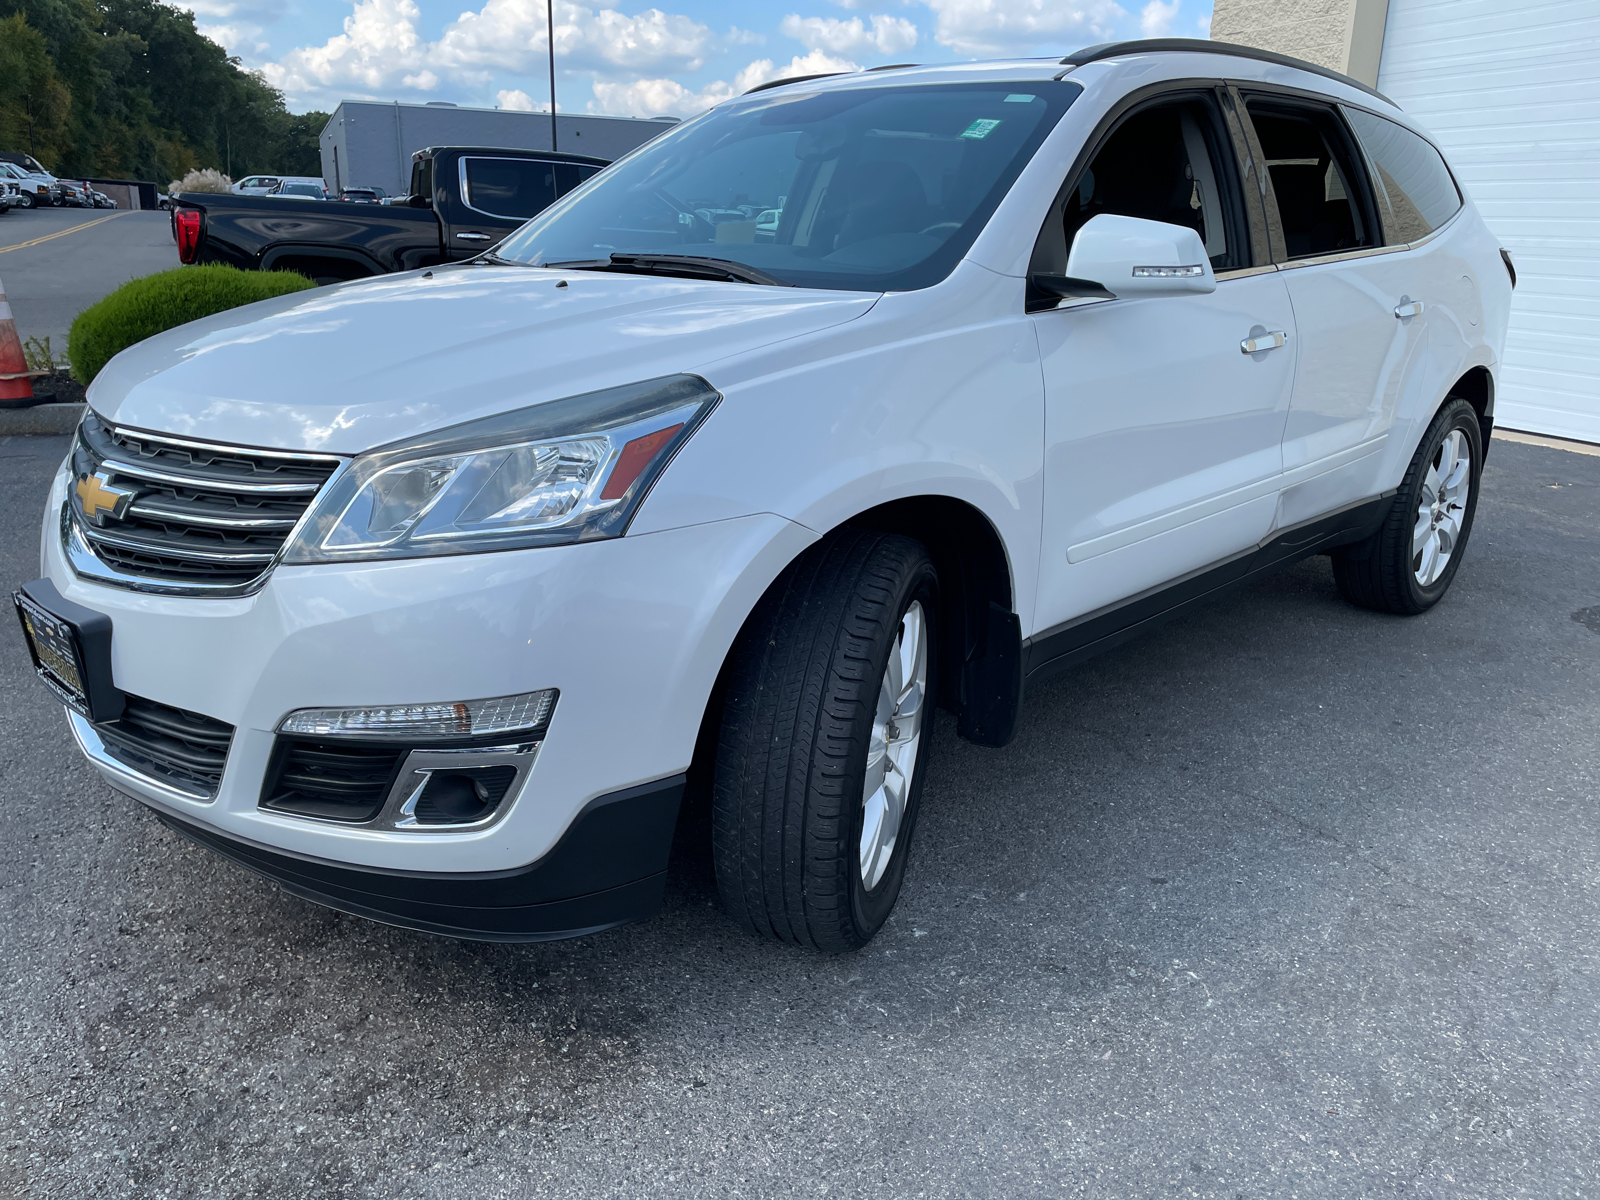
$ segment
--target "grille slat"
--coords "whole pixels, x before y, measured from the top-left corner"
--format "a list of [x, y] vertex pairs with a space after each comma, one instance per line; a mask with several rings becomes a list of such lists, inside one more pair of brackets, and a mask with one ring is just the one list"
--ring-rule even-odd
[[315, 496], [341, 464], [338, 457], [215, 445], [109, 427], [90, 413], [81, 424], [73, 466], [79, 481], [98, 472], [112, 489], [135, 489], [135, 495], [119, 519], [100, 508], [94, 518], [85, 515], [76, 488], [69, 500], [73, 519], [92, 555], [121, 575], [194, 589], [247, 588], [264, 577]]
[[218, 720], [130, 694], [125, 696], [125, 710], [117, 720], [96, 723], [94, 727], [108, 753], [135, 771], [173, 785], [200, 798], [213, 799], [218, 792], [235, 728]]
[[180, 504], [142, 499], [129, 506], [128, 517], [159, 523], [170, 522], [178, 524], [247, 532], [264, 531], [288, 533], [296, 523], [296, 517], [274, 517], [247, 515], [234, 515], [224, 512], [208, 512], [198, 503]]

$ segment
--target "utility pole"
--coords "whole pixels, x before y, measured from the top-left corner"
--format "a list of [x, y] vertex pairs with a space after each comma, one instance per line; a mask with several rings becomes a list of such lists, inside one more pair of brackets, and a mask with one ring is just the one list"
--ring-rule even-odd
[[553, 12], [554, 0], [547, 0], [547, 31], [549, 66], [550, 116], [552, 143], [552, 151], [557, 150], [556, 87], [555, 78], [555, 66]]

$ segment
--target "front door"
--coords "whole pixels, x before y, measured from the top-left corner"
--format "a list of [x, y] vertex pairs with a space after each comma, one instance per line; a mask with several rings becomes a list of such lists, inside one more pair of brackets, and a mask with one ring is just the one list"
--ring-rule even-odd
[[1272, 266], [1256, 267], [1234, 155], [1214, 96], [1206, 91], [1161, 98], [1135, 110], [1115, 128], [1053, 212], [1035, 256], [1035, 269], [1050, 270], [1081, 224], [1102, 211], [1191, 226], [1200, 233], [1219, 283], [1209, 295], [1082, 302], [1034, 314], [1046, 386], [1044, 510], [1037, 636], [1061, 633], [1100, 611], [1250, 551], [1272, 530], [1282, 465], [1281, 443], [1294, 377], [1297, 340], [1286, 286]]

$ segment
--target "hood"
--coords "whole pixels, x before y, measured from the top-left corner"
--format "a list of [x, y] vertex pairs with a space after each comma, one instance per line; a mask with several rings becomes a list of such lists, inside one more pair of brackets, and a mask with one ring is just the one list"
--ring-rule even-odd
[[159, 334], [120, 353], [99, 373], [89, 390], [88, 403], [102, 417], [122, 425], [201, 439], [273, 448], [349, 454], [471, 419], [594, 390], [702, 368], [720, 359], [852, 320], [874, 306], [877, 293], [839, 292], [523, 267], [436, 268], [431, 278], [412, 273], [305, 291], [240, 308]]

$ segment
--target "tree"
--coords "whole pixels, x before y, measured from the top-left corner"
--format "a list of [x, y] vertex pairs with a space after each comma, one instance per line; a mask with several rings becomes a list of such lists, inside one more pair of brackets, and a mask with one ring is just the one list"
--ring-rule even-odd
[[197, 31], [192, 12], [151, 0], [0, 0], [0, 148], [25, 147], [58, 173], [70, 176], [130, 177], [163, 182], [198, 167], [213, 167], [238, 178], [251, 173], [320, 174], [319, 136], [326, 114], [288, 114], [281, 93]]
[[49, 168], [60, 158], [68, 143], [68, 118], [72, 96], [57, 76], [44, 37], [18, 13], [0, 20], [0, 144], [26, 151]]

